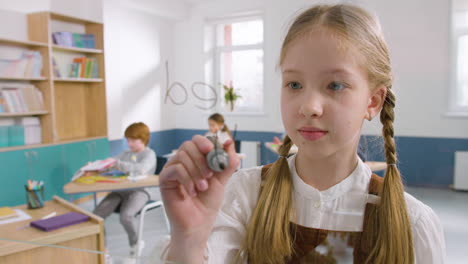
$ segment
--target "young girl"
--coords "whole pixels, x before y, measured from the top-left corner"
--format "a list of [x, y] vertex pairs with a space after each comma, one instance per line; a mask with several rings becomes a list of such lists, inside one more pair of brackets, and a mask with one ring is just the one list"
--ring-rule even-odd
[[[207, 168], [204, 156], [213, 147], [205, 138], [197, 136], [182, 145], [176, 157], [169, 162], [161, 174], [161, 190], [166, 209], [171, 222], [171, 241], [164, 258], [179, 263], [335, 263], [414, 263], [427, 264], [444, 262], [445, 248], [442, 229], [438, 218], [430, 208], [405, 192], [398, 169], [393, 127], [395, 98], [392, 88], [392, 75], [388, 51], [378, 22], [363, 9], [349, 5], [319, 5], [305, 11], [296, 18], [289, 30], [282, 45], [280, 62], [283, 84], [281, 90], [281, 113], [287, 134], [280, 150], [280, 158], [273, 164], [240, 171], [231, 176], [238, 164], [231, 141], [224, 145], [231, 158], [230, 167], [220, 173], [214, 173]], [[382, 124], [386, 161], [388, 166], [384, 179], [374, 175], [356, 154], [363, 122], [376, 117], [379, 113]], [[298, 148], [297, 154], [287, 158], [290, 146], [294, 143]]]
[[208, 119], [209, 129], [209, 131], [204, 135], [207, 136], [217, 137], [218, 141], [220, 144], [224, 144], [227, 140], [232, 139], [232, 136], [230, 131], [228, 127], [225, 123], [224, 116], [218, 113], [214, 113], [216, 114], [212, 114]]
[[[95, 209], [94, 213], [105, 219], [111, 214], [120, 206], [120, 221], [128, 235], [131, 257], [137, 254], [136, 250], [142, 250], [144, 246], [137, 236], [137, 229], [135, 221], [135, 216], [144, 206], [150, 197], [149, 192], [143, 188], [125, 191], [115, 191], [106, 196]], [[129, 150], [122, 153], [115, 157], [115, 165], [112, 167], [129, 175], [131, 171], [137, 171], [139, 175], [153, 175], [156, 168], [156, 155], [154, 151], [146, 146], [149, 144], [150, 133], [149, 128], [145, 123], [132, 123], [125, 131], [125, 135], [129, 148]]]

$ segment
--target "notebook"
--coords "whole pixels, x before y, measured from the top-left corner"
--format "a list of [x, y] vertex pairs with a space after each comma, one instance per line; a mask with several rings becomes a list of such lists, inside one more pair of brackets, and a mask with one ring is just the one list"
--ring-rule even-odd
[[88, 221], [89, 217], [89, 216], [82, 214], [74, 212], [70, 212], [68, 213], [49, 218], [48, 219], [38, 220], [31, 222], [30, 225], [44, 231], [51, 231], [60, 228], [80, 223]]
[[16, 211], [9, 207], [0, 207], [0, 219], [4, 219], [14, 217], [18, 216], [17, 215]]

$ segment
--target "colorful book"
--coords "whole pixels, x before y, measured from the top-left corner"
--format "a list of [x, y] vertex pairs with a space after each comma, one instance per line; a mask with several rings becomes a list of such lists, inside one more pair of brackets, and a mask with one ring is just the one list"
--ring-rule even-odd
[[90, 163], [86, 165], [79, 170], [83, 171], [100, 171], [111, 167], [115, 164], [115, 160], [113, 159], [107, 159], [105, 160], [98, 160]]

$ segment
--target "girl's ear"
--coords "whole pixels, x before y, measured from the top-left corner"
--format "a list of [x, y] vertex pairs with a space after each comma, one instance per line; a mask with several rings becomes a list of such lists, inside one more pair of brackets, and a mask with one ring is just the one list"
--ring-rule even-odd
[[366, 114], [365, 118], [370, 121], [374, 117], [379, 113], [382, 108], [385, 101], [386, 96], [387, 92], [387, 87], [383, 85], [381, 85], [377, 87], [372, 91], [371, 92], [371, 96], [370, 96]]

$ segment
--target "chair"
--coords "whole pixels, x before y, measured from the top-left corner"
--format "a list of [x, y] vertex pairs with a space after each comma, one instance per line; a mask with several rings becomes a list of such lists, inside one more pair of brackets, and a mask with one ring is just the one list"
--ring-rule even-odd
[[[135, 217], [139, 215], [140, 215], [138, 227], [138, 240], [142, 240], [143, 229], [144, 225], [144, 217], [147, 212], [154, 209], [161, 207], [163, 211], [165, 219], [166, 226], [169, 232], [170, 232], [170, 224], [166, 214], [165, 213], [164, 205], [162, 201], [148, 200], [144, 207], [135, 215]], [[136, 250], [137, 254], [137, 258], [141, 257], [140, 254], [140, 250], [138, 247]], [[113, 211], [116, 213], [120, 213], [120, 205]]]
[[161, 156], [157, 156], [157, 166], [155, 172], [156, 175], [159, 175], [162, 169], [167, 161], [167, 158]]
[[241, 140], [236, 140], [234, 141], [235, 145], [235, 149], [236, 153], [240, 153], [241, 151]]

